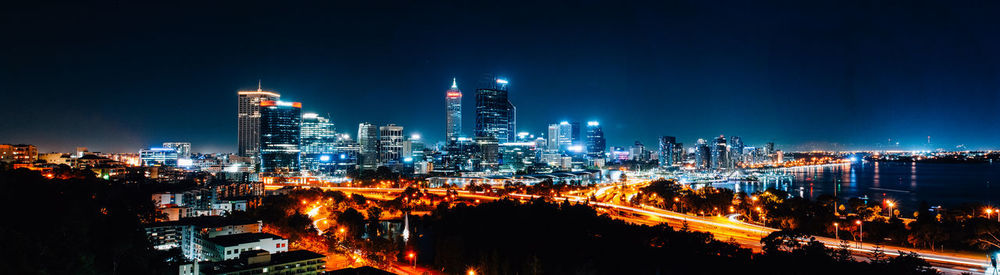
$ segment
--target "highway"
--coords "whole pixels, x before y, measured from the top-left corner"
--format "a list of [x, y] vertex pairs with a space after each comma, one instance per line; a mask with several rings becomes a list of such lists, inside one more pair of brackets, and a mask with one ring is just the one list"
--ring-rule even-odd
[[[626, 201], [631, 197], [623, 192], [607, 192], [620, 185], [603, 186], [595, 190], [594, 194], [600, 202], [588, 202], [598, 210], [614, 218], [638, 224], [652, 225], [666, 223], [675, 229], [680, 228], [686, 222], [689, 230], [713, 233], [716, 239], [723, 241], [732, 241], [744, 247], [757, 251], [761, 250], [760, 239], [778, 229], [742, 222], [735, 215], [725, 216], [695, 216], [649, 206], [631, 206], [613, 202], [621, 201], [623, 195]], [[939, 270], [946, 274], [959, 274], [966, 272], [983, 274], [989, 262], [985, 255], [950, 253], [892, 246], [882, 246], [883, 253], [893, 256], [898, 255], [898, 251], [917, 253]], [[321, 187], [325, 190], [337, 190], [345, 192], [376, 196], [383, 199], [392, 193], [403, 192], [403, 188], [322, 187]], [[865, 243], [858, 246], [857, 242], [849, 242], [856, 258], [865, 258], [875, 250], [875, 244]], [[499, 199], [499, 197], [457, 189], [458, 195], [463, 198], [488, 201]], [[589, 193], [583, 192], [573, 192], [587, 194], [586, 196], [566, 195], [552, 197], [558, 201], [567, 200], [572, 202], [585, 203]], [[842, 243], [832, 238], [812, 236], [830, 248], [840, 248]], [[539, 197], [535, 195], [515, 194], [507, 194], [510, 198], [531, 199]], [[425, 190], [435, 194], [444, 194], [448, 189], [430, 188]], [[630, 182], [625, 187], [630, 187], [642, 184], [642, 181]]]

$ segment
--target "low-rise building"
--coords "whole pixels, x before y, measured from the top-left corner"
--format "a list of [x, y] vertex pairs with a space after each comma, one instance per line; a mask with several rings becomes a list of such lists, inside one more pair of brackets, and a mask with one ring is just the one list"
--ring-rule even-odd
[[244, 252], [255, 250], [264, 250], [270, 253], [288, 252], [288, 240], [276, 235], [265, 233], [244, 233], [240, 234], [225, 235], [207, 239], [209, 244], [202, 251], [202, 259], [210, 261], [218, 261], [229, 260], [238, 258]]
[[201, 274], [220, 275], [253, 274], [321, 274], [325, 271], [325, 263], [324, 256], [314, 252], [303, 250], [298, 250], [272, 254], [262, 250], [254, 250], [241, 253], [240, 257], [235, 259], [218, 262], [206, 262], [198, 264]]

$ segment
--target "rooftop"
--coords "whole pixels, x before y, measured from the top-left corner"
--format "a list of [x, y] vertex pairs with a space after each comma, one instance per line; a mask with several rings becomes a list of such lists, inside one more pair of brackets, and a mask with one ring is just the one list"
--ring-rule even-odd
[[259, 241], [263, 239], [285, 239], [279, 236], [267, 233], [243, 233], [239, 234], [226, 235], [210, 238], [209, 241], [218, 245], [228, 247], [248, 243], [255, 242]]

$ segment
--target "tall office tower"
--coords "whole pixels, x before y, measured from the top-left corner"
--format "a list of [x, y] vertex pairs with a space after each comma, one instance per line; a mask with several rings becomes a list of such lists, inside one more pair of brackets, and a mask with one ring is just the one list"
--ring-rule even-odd
[[178, 158], [182, 159], [186, 159], [190, 158], [191, 154], [191, 144], [188, 142], [163, 142], [162, 147], [166, 148], [170, 148], [175, 150]]
[[702, 139], [698, 139], [695, 149], [695, 164], [696, 168], [701, 169], [707, 169], [711, 167], [711, 149], [706, 140]]
[[378, 130], [375, 125], [368, 123], [361, 123], [358, 130], [357, 141], [360, 147], [358, 158], [359, 165], [362, 170], [373, 170], [377, 168], [378, 164], [378, 147], [379, 143], [378, 134]]
[[322, 175], [331, 173], [335, 163], [333, 158], [336, 151], [338, 136], [335, 131], [334, 124], [327, 118], [322, 117], [315, 113], [307, 113], [302, 115], [301, 126], [301, 164], [302, 170], [307, 171], [315, 175]]
[[458, 89], [456, 80], [453, 77], [453, 82], [451, 88], [446, 91], [446, 110], [447, 114], [446, 123], [446, 142], [451, 142], [461, 135], [462, 129], [462, 109], [461, 105], [462, 95], [461, 91]]
[[475, 135], [478, 137], [495, 137], [498, 141], [507, 142], [515, 141], [516, 125], [516, 109], [509, 100], [507, 88], [508, 81], [504, 79], [496, 78], [485, 88], [476, 89], [476, 124]]
[[259, 82], [257, 91], [238, 91], [238, 149], [237, 154], [244, 157], [255, 157], [259, 154], [260, 146], [260, 102], [265, 101], [276, 101], [281, 97], [278, 93], [262, 90]]
[[743, 156], [743, 152], [745, 147], [740, 136], [731, 136], [728, 141], [729, 153], [729, 160], [728, 168], [737, 168], [740, 163], [744, 162]]
[[581, 126], [580, 122], [570, 122], [571, 134], [570, 133], [571, 144], [576, 145], [580, 145], [584, 143], [583, 141], [583, 137], [581, 134], [582, 129]]
[[768, 161], [774, 161], [775, 159], [774, 155], [775, 153], [775, 146], [774, 142], [767, 142], [764, 149], [764, 154], [767, 162]]
[[673, 147], [673, 164], [675, 165], [679, 165], [684, 163], [686, 158], [686, 154], [684, 148], [683, 143], [675, 143]]
[[300, 147], [301, 103], [297, 102], [269, 101], [260, 101], [260, 162], [261, 172], [267, 176], [297, 176], [300, 169]]
[[398, 163], [402, 160], [403, 142], [404, 141], [403, 134], [403, 127], [392, 124], [378, 127], [380, 136], [379, 143], [379, 163], [384, 164], [394, 162]]
[[602, 129], [598, 122], [594, 121], [587, 122], [587, 137], [586, 148], [587, 156], [591, 159], [603, 158], [605, 154], [606, 146], [606, 140]]
[[711, 169], [723, 169], [728, 168], [729, 161], [728, 160], [728, 145], [724, 136], [721, 135], [715, 139], [711, 146]]
[[558, 144], [560, 150], [568, 150], [569, 147], [572, 146], [573, 140], [573, 125], [566, 121], [559, 122], [559, 129]]
[[549, 124], [548, 128], [546, 144], [546, 149], [549, 150], [555, 151], [559, 150], [560, 144], [559, 145], [560, 133], [560, 124]]
[[672, 136], [661, 136], [659, 140], [659, 165], [661, 168], [672, 167], [675, 163], [675, 156], [676, 138]]

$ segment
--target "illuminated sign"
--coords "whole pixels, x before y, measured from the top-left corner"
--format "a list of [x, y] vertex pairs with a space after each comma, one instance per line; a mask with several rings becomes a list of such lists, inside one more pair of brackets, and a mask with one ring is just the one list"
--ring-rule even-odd
[[496, 83], [501, 84], [508, 84], [508, 81], [504, 79], [496, 79]]
[[462, 96], [461, 92], [455, 91], [451, 91], [447, 92], [447, 97], [450, 98], [457, 98]]

